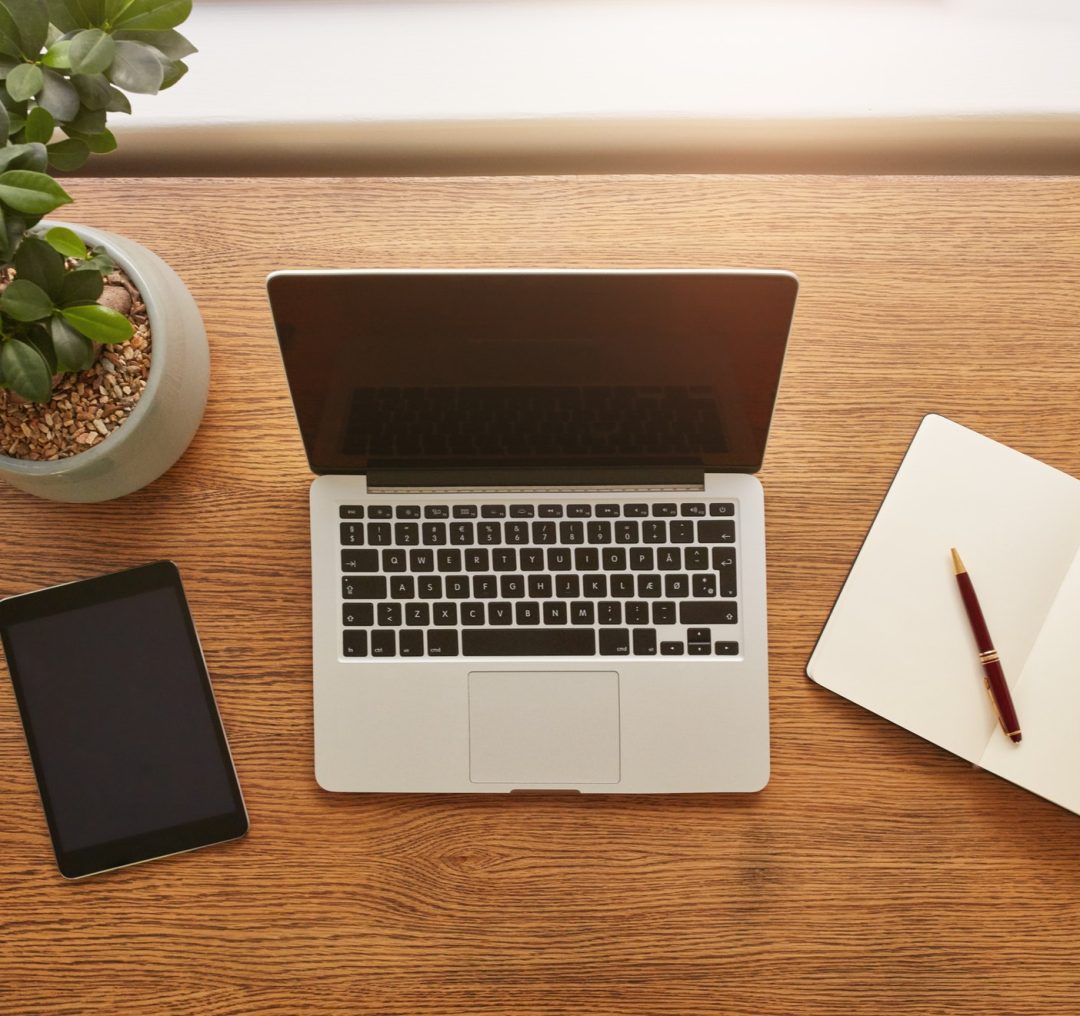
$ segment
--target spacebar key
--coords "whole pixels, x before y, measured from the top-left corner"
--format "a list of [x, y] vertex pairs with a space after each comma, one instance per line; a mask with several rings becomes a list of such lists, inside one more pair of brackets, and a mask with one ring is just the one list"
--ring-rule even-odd
[[595, 635], [593, 629], [563, 629], [554, 628], [529, 630], [517, 629], [462, 629], [462, 655], [479, 657], [496, 656], [592, 656], [596, 654]]

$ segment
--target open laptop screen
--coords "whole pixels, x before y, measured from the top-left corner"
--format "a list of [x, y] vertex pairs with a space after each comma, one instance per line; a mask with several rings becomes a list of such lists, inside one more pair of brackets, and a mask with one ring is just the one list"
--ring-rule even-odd
[[761, 465], [797, 289], [795, 277], [783, 272], [669, 271], [378, 271], [272, 274], [267, 285], [283, 358], [309, 462], [316, 473], [410, 469], [631, 469], [661, 467], [755, 471]]

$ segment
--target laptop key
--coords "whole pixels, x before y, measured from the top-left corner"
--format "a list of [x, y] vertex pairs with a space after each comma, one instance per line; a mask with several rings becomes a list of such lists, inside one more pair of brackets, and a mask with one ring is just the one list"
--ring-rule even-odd
[[622, 623], [622, 611], [621, 604], [617, 601], [605, 601], [597, 604], [597, 619], [599, 624], [604, 625], [617, 625]]
[[657, 597], [661, 595], [661, 577], [657, 574], [642, 574], [637, 576], [638, 588], [638, 596], [643, 597]]
[[618, 547], [604, 549], [601, 554], [601, 560], [603, 568], [607, 571], [616, 570], [622, 571], [627, 567], [626, 562], [626, 552], [624, 548]]
[[349, 586], [347, 594], [348, 599], [365, 600], [386, 598], [387, 592], [387, 577], [379, 575], [359, 575], [346, 580]]
[[438, 570], [443, 573], [450, 572], [460, 572], [462, 569], [462, 555], [460, 551], [455, 549], [444, 549], [437, 551], [436, 557]]
[[344, 627], [368, 627], [374, 624], [374, 604], [362, 602], [360, 603], [346, 603], [342, 605], [342, 621]]
[[643, 503], [631, 503], [624, 506], [624, 515], [628, 517], [638, 517], [648, 515], [648, 506]]
[[731, 642], [719, 641], [715, 643], [715, 653], [718, 655], [738, 655], [739, 649], [737, 642]]
[[[653, 603], [652, 608], [653, 619], [652, 623], [656, 625], [671, 625], [676, 623], [676, 605], [671, 602], [659, 601]], [[647, 624], [647, 618], [642, 622]]]
[[392, 507], [388, 505], [373, 505], [368, 507], [367, 515], [369, 519], [391, 519], [393, 512]]
[[540, 545], [551, 545], [556, 542], [557, 534], [557, 528], [555, 522], [544, 522], [538, 521], [532, 523], [532, 543]]
[[601, 545], [610, 544], [612, 539], [611, 523], [607, 521], [592, 521], [587, 524], [587, 531], [588, 543], [596, 545]]
[[[669, 574], [664, 576], [664, 594], [666, 598], [674, 599], [683, 598], [688, 596], [690, 591], [688, 575], [682, 574]], [[696, 576], [696, 578], [708, 577], [710, 576]]]
[[473, 595], [477, 598], [492, 598], [496, 596], [498, 591], [497, 582], [495, 576], [485, 575], [478, 575], [473, 577]]
[[396, 652], [396, 641], [395, 632], [391, 630], [380, 629], [372, 632], [370, 640], [371, 657], [387, 657], [394, 656]]
[[468, 629], [461, 632], [462, 655], [483, 657], [494, 656], [596, 656], [596, 639], [592, 629], [553, 628], [501, 630]]
[[398, 505], [396, 508], [396, 517], [399, 519], [419, 519], [421, 516], [421, 508], [417, 505]]
[[430, 613], [429, 604], [420, 602], [411, 602], [405, 606], [405, 623], [409, 626], [415, 627], [420, 626], [427, 627], [430, 623]]
[[477, 542], [487, 546], [500, 544], [502, 542], [501, 537], [501, 524], [497, 522], [482, 522], [477, 524]]
[[544, 599], [552, 596], [552, 585], [551, 576], [546, 574], [535, 574], [529, 576], [527, 581], [528, 589], [528, 595], [535, 599]]
[[693, 592], [693, 596], [701, 598], [714, 598], [717, 594], [717, 588], [716, 577], [711, 573], [700, 573], [694, 575], [692, 580]]
[[655, 567], [654, 558], [654, 552], [652, 548], [644, 547], [635, 547], [630, 550], [630, 566], [633, 571], [650, 570]]
[[631, 520], [622, 520], [614, 523], [614, 538], [616, 544], [633, 544], [638, 543], [640, 538], [638, 522]]
[[392, 531], [390, 523], [382, 522], [368, 522], [368, 544], [374, 546], [389, 546], [392, 542]]
[[424, 517], [428, 519], [445, 519], [449, 518], [449, 506], [445, 505], [426, 505], [424, 508]]
[[510, 625], [513, 621], [512, 605], [508, 602], [491, 602], [488, 608], [488, 615], [489, 623], [493, 625]]
[[420, 599], [436, 599], [441, 598], [443, 594], [441, 577], [437, 575], [423, 575], [417, 579], [418, 594]]
[[689, 655], [711, 655], [711, 647], [709, 643], [688, 643], [688, 649]]
[[407, 565], [406, 551], [395, 549], [382, 550], [382, 570], [389, 573], [398, 572], [405, 572]]
[[730, 503], [713, 503], [709, 505], [709, 514], [712, 516], [717, 516], [734, 517], [734, 504]]
[[687, 640], [691, 643], [699, 643], [711, 641], [711, 632], [709, 628], [689, 628], [687, 635]]
[[343, 656], [348, 657], [366, 657], [368, 653], [368, 642], [367, 631], [363, 629], [352, 629], [344, 631], [343, 646]]
[[633, 655], [638, 656], [652, 656], [657, 654], [657, 642], [655, 629], [649, 628], [635, 628], [632, 633], [633, 641]]
[[553, 571], [566, 571], [570, 569], [571, 565], [571, 551], [567, 548], [558, 547], [547, 549], [547, 562], [548, 570]]
[[482, 505], [480, 514], [483, 519], [504, 518], [506, 515], [506, 505]]
[[507, 599], [514, 598], [522, 598], [525, 594], [525, 579], [523, 575], [518, 574], [516, 575], [505, 575], [501, 576], [499, 581], [500, 589], [500, 595]]
[[703, 570], [709, 568], [709, 557], [707, 548], [701, 547], [687, 547], [684, 551], [684, 565], [687, 570]]
[[475, 542], [473, 522], [455, 522], [450, 524], [449, 531], [451, 544], [459, 546], [471, 545]]
[[476, 505], [455, 505], [452, 512], [454, 519], [472, 519], [476, 518], [478, 513]]
[[394, 543], [400, 546], [416, 546], [420, 541], [420, 527], [415, 523], [394, 523]]
[[703, 503], [685, 503], [681, 505], [681, 515], [685, 517], [703, 517], [706, 513], [706, 505]]
[[675, 641], [664, 641], [660, 643], [660, 654], [667, 656], [676, 656], [685, 654], [685, 648], [683, 643]]
[[344, 522], [340, 524], [340, 541], [342, 545], [349, 546], [353, 546], [363, 544], [364, 540], [363, 535], [363, 523], [354, 523]]
[[583, 577], [583, 582], [584, 596], [592, 598], [607, 597], [607, 577], [603, 574], [588, 574]]
[[595, 515], [598, 517], [618, 517], [620, 513], [619, 505], [615, 504], [603, 504], [595, 506]]
[[586, 601], [573, 601], [570, 606], [570, 615], [571, 623], [575, 625], [590, 625], [594, 624], [594, 607], [592, 602]]
[[510, 506], [510, 517], [515, 519], [532, 518], [535, 512], [533, 504], [515, 504]]
[[461, 621], [462, 625], [476, 626], [483, 625], [485, 620], [484, 611], [484, 604], [475, 601], [462, 604], [461, 609]]
[[458, 656], [458, 634], [456, 630], [429, 630], [427, 634], [428, 656], [435, 657]]
[[422, 656], [424, 652], [423, 632], [420, 630], [404, 630], [398, 633], [399, 647], [399, 652], [400, 656]]
[[346, 572], [374, 572], [379, 570], [379, 563], [378, 552], [374, 550], [342, 550], [341, 555], [341, 571]]
[[735, 536], [735, 525], [733, 520], [727, 519], [710, 519], [698, 521], [698, 542], [709, 544], [734, 542]]
[[612, 575], [610, 582], [611, 596], [625, 598], [635, 596], [635, 587], [634, 576], [629, 574], [619, 574], [617, 575]]
[[394, 576], [390, 581], [390, 594], [393, 599], [411, 599], [415, 598], [415, 579], [411, 576]]
[[339, 508], [339, 517], [342, 519], [362, 519], [364, 516], [364, 506], [360, 505], [341, 505]]
[[567, 506], [567, 516], [574, 518], [587, 517], [591, 517], [592, 513], [592, 509], [590, 505], [586, 504], [572, 504]]
[[435, 565], [435, 558], [433, 550], [426, 549], [416, 549], [409, 551], [409, 555], [410, 569], [414, 572], [433, 572]]
[[466, 571], [473, 572], [481, 571], [485, 572], [490, 569], [489, 556], [489, 552], [485, 549], [472, 549], [465, 552], [465, 563]]
[[446, 597], [454, 599], [466, 599], [470, 594], [470, 584], [467, 576], [461, 575], [455, 576], [448, 576], [445, 581]]
[[540, 605], [534, 601], [523, 601], [515, 604], [515, 620], [518, 625], [538, 625], [540, 622]]
[[457, 604], [450, 602], [438, 602], [433, 605], [433, 623], [437, 626], [452, 626], [457, 624]]
[[522, 521], [513, 521], [505, 523], [505, 541], [507, 544], [514, 545], [526, 544], [530, 542], [529, 531], [529, 523]]
[[543, 570], [544, 562], [543, 552], [539, 549], [523, 548], [520, 552], [520, 566], [523, 571], [539, 571]]
[[496, 571], [512, 571], [516, 569], [517, 565], [517, 553], [515, 549], [509, 548], [497, 548], [491, 551], [492, 559], [492, 568]]
[[649, 624], [649, 604], [639, 601], [632, 601], [625, 604], [625, 615], [627, 624]]
[[663, 570], [677, 570], [681, 568], [682, 556], [680, 548], [668, 547], [663, 548], [658, 548], [656, 554], [656, 567]]
[[650, 544], [667, 543], [667, 523], [663, 520], [650, 520], [642, 523], [642, 536], [643, 542]]
[[422, 524], [421, 531], [424, 545], [429, 546], [441, 546], [446, 544], [447, 540], [447, 530], [446, 523], [442, 522], [426, 522]]
[[691, 543], [694, 539], [694, 523], [690, 520], [675, 520], [670, 523], [669, 529], [670, 531], [670, 538], [673, 543]]
[[624, 628], [617, 628], [613, 629], [601, 629], [599, 633], [600, 655], [623, 655], [628, 656], [630, 651], [629, 636], [628, 630]]
[[693, 600], [682, 602], [679, 607], [681, 624], [732, 624], [738, 621], [737, 603], [732, 601], [698, 601]]
[[575, 548], [574, 555], [574, 566], [576, 570], [580, 572], [595, 571], [599, 570], [600, 564], [599, 553], [597, 549], [592, 547]]
[[652, 516], [675, 516], [677, 512], [677, 506], [673, 503], [654, 503], [652, 506]]
[[566, 625], [568, 620], [566, 603], [558, 601], [551, 601], [543, 604], [543, 620], [545, 625]]
[[540, 504], [538, 513], [541, 518], [561, 518], [563, 515], [563, 509], [562, 505], [554, 504]]
[[559, 522], [559, 538], [561, 543], [576, 545], [581, 545], [584, 541], [584, 527], [581, 522], [571, 521]]
[[377, 605], [377, 615], [379, 627], [396, 627], [401, 625], [402, 619], [402, 604], [392, 602], [388, 603], [384, 602]]
[[556, 576], [555, 582], [556, 594], [559, 598], [572, 598], [580, 595], [580, 580], [578, 575], [574, 574], [561, 574]]

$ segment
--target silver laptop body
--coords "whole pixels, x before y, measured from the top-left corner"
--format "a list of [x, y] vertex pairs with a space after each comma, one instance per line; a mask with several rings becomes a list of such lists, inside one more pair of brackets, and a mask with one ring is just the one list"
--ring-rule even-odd
[[315, 772], [320, 787], [343, 792], [466, 792], [567, 791], [612, 793], [745, 792], [762, 789], [769, 777], [768, 678], [763, 494], [757, 479], [797, 292], [795, 276], [779, 271], [692, 270], [391, 270], [276, 272], [267, 279], [271, 305], [307, 457], [318, 477], [311, 486]]

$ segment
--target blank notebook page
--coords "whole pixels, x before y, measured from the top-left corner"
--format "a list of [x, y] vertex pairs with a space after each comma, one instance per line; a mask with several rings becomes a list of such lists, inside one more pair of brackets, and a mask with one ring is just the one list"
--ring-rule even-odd
[[[813, 681], [974, 763], [1000, 735], [952, 567], [949, 548], [956, 547], [970, 573], [1010, 687], [1014, 689], [1080, 547], [1080, 481], [942, 417], [934, 415], [924, 418], [855, 562], [806, 669]], [[1013, 752], [1027, 751], [1028, 727], [1022, 702], [1016, 703], [1025, 741]]]

